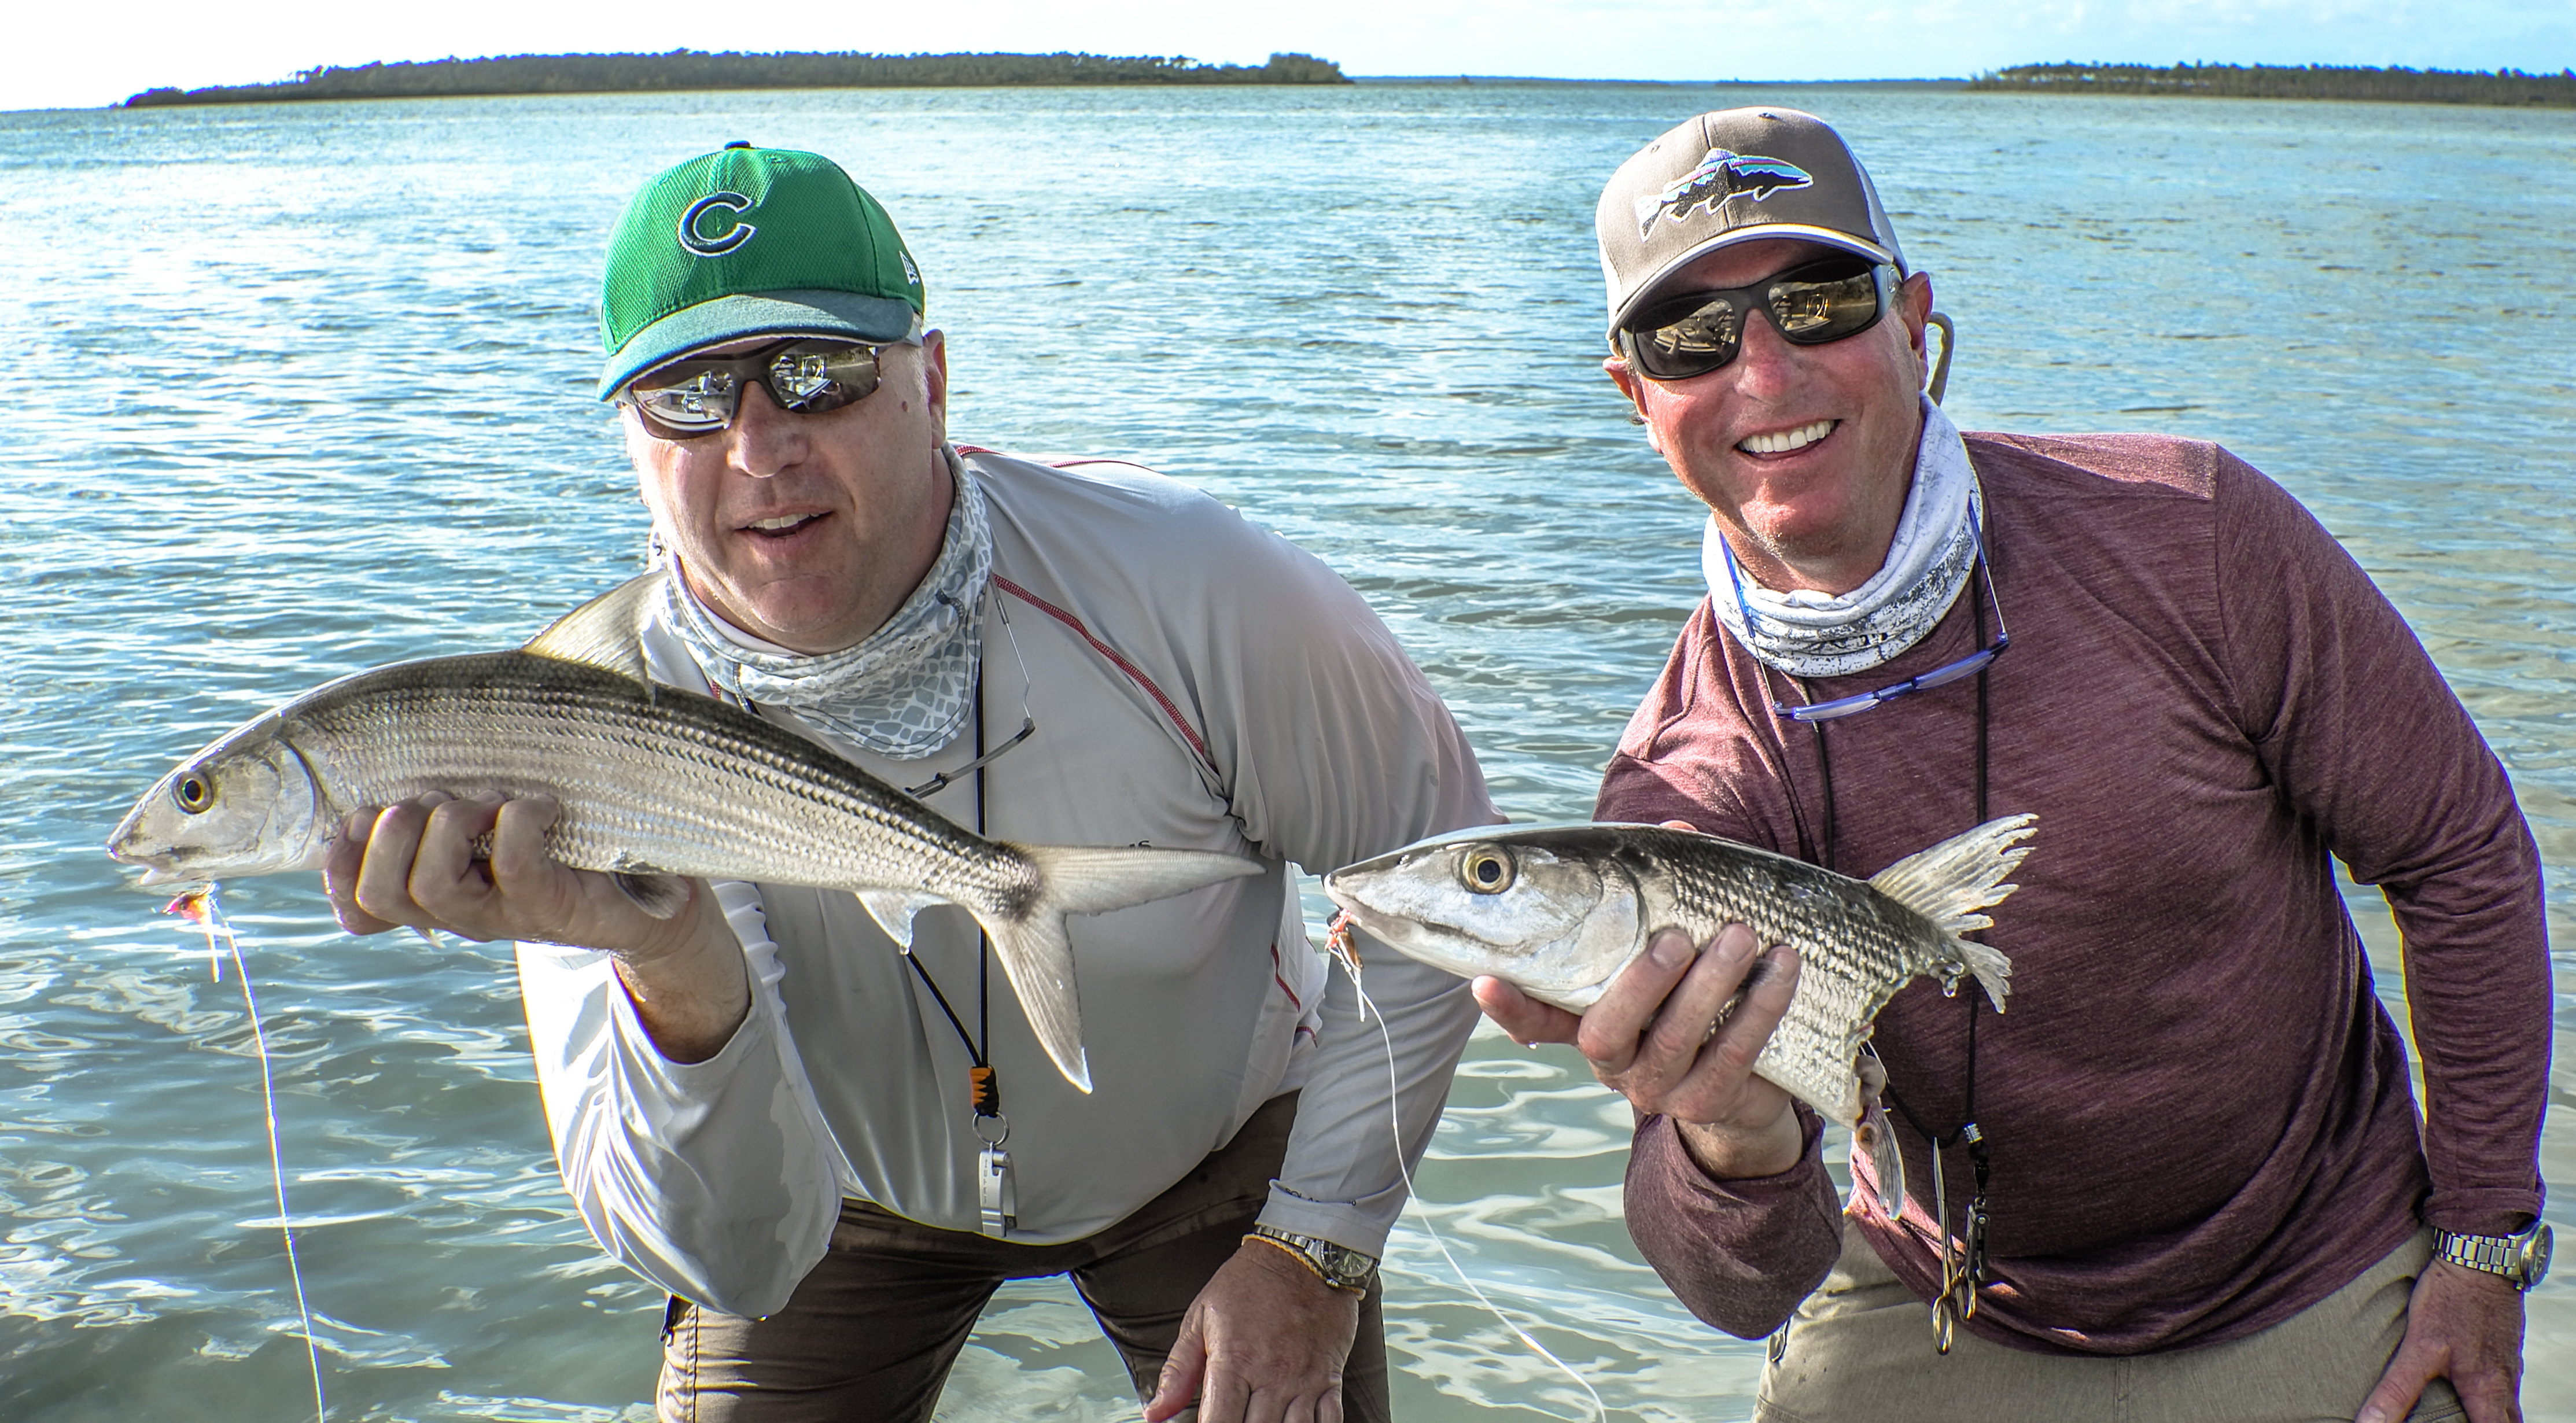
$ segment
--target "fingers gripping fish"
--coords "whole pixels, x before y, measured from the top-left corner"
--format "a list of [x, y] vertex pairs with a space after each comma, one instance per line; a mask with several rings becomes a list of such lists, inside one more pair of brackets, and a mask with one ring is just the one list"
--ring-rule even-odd
[[111, 856], [146, 868], [145, 885], [321, 868], [334, 830], [348, 812], [437, 792], [555, 797], [564, 807], [547, 840], [550, 856], [569, 867], [612, 873], [645, 910], [667, 918], [685, 899], [672, 877], [731, 879], [852, 891], [899, 943], [909, 945], [913, 914], [936, 902], [961, 905], [984, 927], [1040, 1041], [1069, 1082], [1090, 1091], [1065, 915], [1120, 909], [1262, 871], [1242, 856], [1179, 850], [1018, 845], [974, 835], [818, 744], [713, 697], [648, 682], [636, 635], [657, 574], [647, 574], [574, 611], [519, 650], [392, 664], [323, 685], [224, 736], [180, 765], [142, 797], [108, 842]]
[[1678, 926], [1703, 943], [1729, 923], [1744, 922], [1763, 943], [1790, 943], [1800, 955], [1801, 977], [1787, 1012], [1754, 1064], [1754, 1071], [1848, 1128], [1872, 1158], [1889, 1209], [1902, 1208], [1903, 1164], [1878, 1099], [1885, 1073], [1864, 1049], [1874, 1018], [1899, 988], [1918, 975], [1937, 975], [1947, 991], [1972, 975], [2000, 1013], [2009, 991], [2010, 962], [2001, 951], [1960, 937], [1993, 925], [1985, 913], [2018, 887], [2005, 881], [2026, 855], [2035, 816], [1999, 818], [1906, 859], [1865, 881], [1722, 838], [1652, 826], [1604, 824], [1468, 830], [1439, 837], [1328, 874], [1324, 889], [1349, 919], [1401, 953], [1456, 974], [1500, 976], [1540, 1000], [1578, 1012], [1590, 1006], [1658, 930]]

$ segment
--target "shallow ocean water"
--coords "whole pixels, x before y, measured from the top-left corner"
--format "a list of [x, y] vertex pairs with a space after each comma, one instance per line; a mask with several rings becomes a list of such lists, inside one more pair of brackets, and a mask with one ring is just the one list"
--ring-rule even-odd
[[[1934, 87], [1367, 86], [1330, 90], [1001, 90], [672, 95], [0, 114], [0, 340], [28, 373], [0, 459], [0, 806], [0, 1417], [32, 1423], [185, 1416], [220, 1422], [296, 1418], [310, 1394], [275, 1217], [249, 1021], [188, 928], [121, 884], [97, 845], [140, 789], [211, 735], [326, 677], [384, 661], [513, 643], [634, 566], [645, 525], [612, 423], [593, 400], [596, 251], [623, 195], [660, 167], [733, 138], [831, 153], [889, 204], [922, 262], [952, 353], [956, 437], [1012, 451], [1123, 454], [1199, 484], [1322, 554], [1367, 594], [1456, 710], [1515, 819], [1581, 816], [1609, 747], [1697, 594], [1697, 517], [1602, 379], [1590, 210], [1602, 178], [1639, 143], [1700, 108], [1786, 102], [1834, 118], [1869, 160], [1908, 248], [1962, 332], [1947, 406], [1967, 429], [2153, 429], [2221, 440], [2281, 480], [2343, 538], [2412, 621], [2514, 776], [2549, 868], [2554, 933], [2576, 926], [2576, 474], [2576, 299], [2561, 274], [2576, 213], [2576, 114], [2406, 106], [1985, 96]], [[597, 1254], [556, 1184], [506, 953], [339, 935], [306, 877], [228, 885], [265, 1012], [295, 1225], [337, 1419], [610, 1420], [646, 1417], [660, 1297]], [[1627, 1419], [1743, 1417], [1761, 1354], [1691, 1321], [1637, 1260], [1619, 1219], [1628, 1114], [1564, 1051], [1529, 1052], [1479, 1036], [1387, 1263], [1400, 1414], [1413, 1419], [1582, 1417], [1581, 1395], [1469, 1298], [1422, 1228]], [[1069, 1290], [1044, 1283], [1005, 1291], [951, 1380], [945, 1417], [1130, 1418], [1122, 1373]], [[2576, 1268], [2531, 1296], [2527, 1415], [2576, 1420]], [[2546, 1174], [2576, 1182], [2576, 952], [2562, 946]], [[2402, 999], [2393, 933], [2373, 894], [2353, 891], [2386, 998]]]

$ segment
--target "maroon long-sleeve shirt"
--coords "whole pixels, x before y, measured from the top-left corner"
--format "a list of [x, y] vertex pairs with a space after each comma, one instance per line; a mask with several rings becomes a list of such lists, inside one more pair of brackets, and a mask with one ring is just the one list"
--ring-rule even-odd
[[[2500, 766], [2404, 622], [2334, 540], [2281, 488], [2216, 446], [2143, 436], [2040, 438], [1971, 433], [1965, 440], [1986, 495], [1989, 558], [2012, 645], [1989, 672], [1990, 813], [2036, 812], [2034, 846], [1984, 938], [2013, 959], [2008, 1013], [1979, 1009], [1974, 1107], [1991, 1147], [1991, 1287], [1969, 1328], [1993, 1341], [2044, 1351], [2116, 1355], [2215, 1342], [2259, 1331], [2335, 1291], [2427, 1222], [2455, 1231], [2505, 1233], [2540, 1209], [2537, 1146], [2550, 1046], [2550, 982], [2537, 852]], [[1826, 858], [1826, 776], [1812, 728], [1776, 720], [1768, 705], [1799, 693], [1728, 639], [1702, 604], [1604, 774], [1599, 819], [1670, 820], [1820, 862]], [[1641, 1124], [1625, 1190], [1631, 1234], [1677, 1295], [1703, 1319], [1747, 1338], [1773, 1329], [1829, 1269], [1840, 1235], [1832, 1187], [1814, 1146], [1789, 1174], [1754, 1181], [1713, 1182], [1684, 1153], [1668, 1120]], [[1837, 871], [1864, 877], [1975, 822], [1978, 696], [1972, 679], [1826, 724]], [[1933, 1133], [1958, 1127], [1969, 1082], [1966, 1000], [1917, 981], [1879, 1016], [1875, 1037], [1897, 1098]], [[2408, 997], [2429, 1098], [2421, 1144], [2401, 1039], [2375, 997], [2366, 956], [2336, 887], [2334, 856], [2387, 894], [2405, 939]], [[1912, 1195], [1892, 1222], [1859, 1167], [1854, 1213], [1890, 1268], [1927, 1299], [1937, 1280], [1929, 1146], [1899, 1120]], [[1964, 656], [1975, 647], [1973, 586], [1929, 638], [1889, 665], [1808, 685], [1819, 701], [1882, 687]], [[1971, 1187], [1963, 1152], [1944, 1152], [1954, 1219]]]

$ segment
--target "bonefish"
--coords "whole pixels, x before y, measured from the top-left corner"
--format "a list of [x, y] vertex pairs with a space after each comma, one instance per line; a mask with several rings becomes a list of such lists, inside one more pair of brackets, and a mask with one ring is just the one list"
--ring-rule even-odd
[[2004, 880], [2026, 856], [2035, 816], [1999, 818], [1905, 859], [1865, 881], [1723, 838], [1647, 825], [1596, 824], [1461, 830], [1329, 873], [1324, 890], [1361, 926], [1399, 952], [1457, 974], [1499, 976], [1539, 999], [1577, 1012], [1590, 1006], [1661, 928], [1679, 927], [1701, 943], [1730, 923], [1746, 923], [1762, 943], [1789, 943], [1799, 952], [1800, 974], [1789, 1008], [1753, 1066], [1756, 1072], [1855, 1132], [1871, 1154], [1891, 1210], [1902, 1207], [1902, 1163], [1875, 1100], [1864, 1100], [1857, 1058], [1875, 1017], [1900, 987], [1918, 975], [1939, 975], [1947, 988], [1972, 975], [2000, 1013], [2009, 993], [2010, 962], [1999, 950], [1960, 936], [1993, 926], [1985, 913], [2017, 888]]
[[960, 827], [824, 747], [713, 697], [648, 682], [635, 634], [658, 574], [647, 574], [572, 612], [521, 649], [393, 664], [329, 682], [231, 732], [180, 764], [140, 799], [107, 844], [111, 856], [146, 868], [142, 883], [158, 884], [321, 868], [336, 827], [349, 812], [430, 793], [556, 796], [563, 812], [549, 833], [548, 854], [569, 867], [611, 872], [646, 911], [667, 917], [683, 900], [673, 875], [850, 890], [900, 943], [909, 944], [913, 914], [937, 902], [961, 905], [983, 926], [1040, 1041], [1069, 1082], [1090, 1091], [1065, 915], [1116, 910], [1262, 871], [1251, 859], [1201, 851], [1023, 845], [987, 839]]

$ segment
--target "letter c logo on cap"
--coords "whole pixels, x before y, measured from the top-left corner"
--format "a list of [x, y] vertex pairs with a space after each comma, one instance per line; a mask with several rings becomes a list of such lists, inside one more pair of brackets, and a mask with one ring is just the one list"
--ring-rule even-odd
[[738, 221], [719, 237], [702, 236], [699, 230], [701, 218], [712, 208], [723, 208], [737, 214], [747, 211], [754, 205], [747, 196], [731, 191], [717, 191], [698, 200], [688, 207], [677, 224], [678, 240], [685, 250], [700, 258], [716, 257], [732, 252], [746, 243], [759, 230], [752, 224]]

